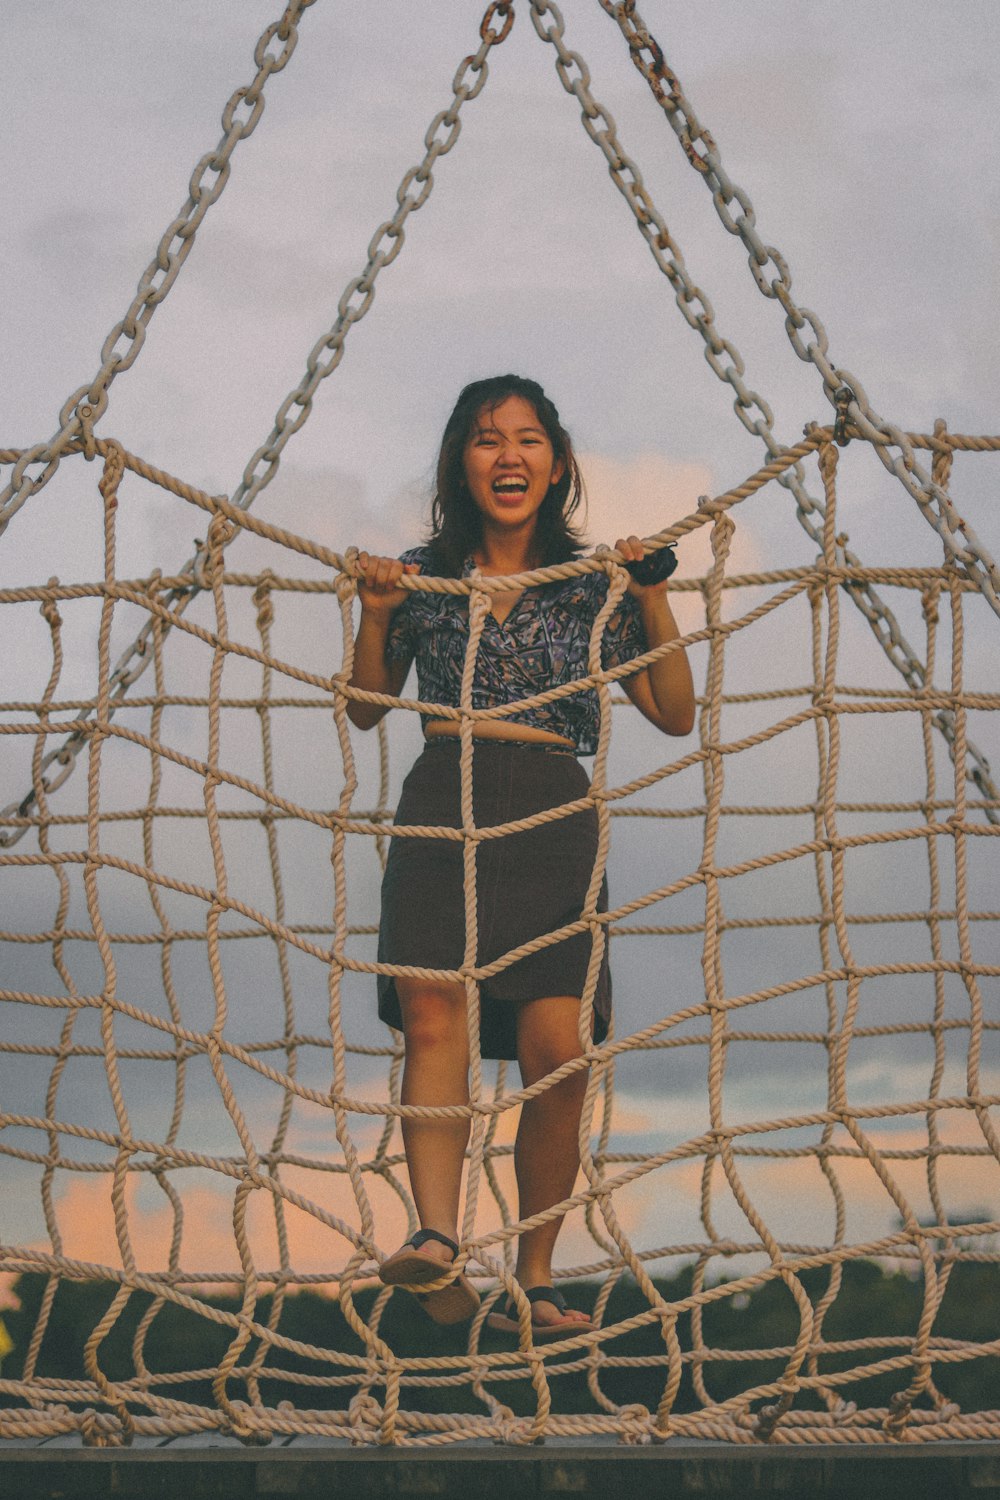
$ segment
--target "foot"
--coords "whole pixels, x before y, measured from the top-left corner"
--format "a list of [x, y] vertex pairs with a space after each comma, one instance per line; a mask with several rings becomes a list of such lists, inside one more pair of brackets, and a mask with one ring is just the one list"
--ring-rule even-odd
[[[559, 1302], [544, 1298], [532, 1299], [531, 1313], [533, 1328], [565, 1328], [568, 1335], [572, 1330], [572, 1325], [583, 1325], [588, 1328], [593, 1326], [591, 1317], [583, 1310], [568, 1307], [560, 1296]], [[543, 1287], [523, 1288], [528, 1296], [533, 1291], [549, 1290], [547, 1286]]]
[[[549, 1285], [536, 1285], [523, 1290], [531, 1306], [531, 1323], [533, 1339], [542, 1341], [573, 1337], [578, 1334], [592, 1331], [596, 1326], [590, 1316], [582, 1311], [568, 1308], [561, 1293]], [[508, 1300], [503, 1311], [490, 1314], [487, 1321], [491, 1328], [505, 1333], [520, 1334], [518, 1311], [512, 1300]]]
[[455, 1252], [449, 1247], [438, 1241], [428, 1240], [419, 1246], [419, 1253], [440, 1264], [445, 1265], [451, 1264], [455, 1257]]
[[[379, 1273], [382, 1280], [392, 1284], [402, 1280], [413, 1280], [426, 1281], [435, 1279], [437, 1274], [432, 1268], [440, 1266], [442, 1271], [453, 1262], [458, 1246], [451, 1237], [432, 1229], [420, 1229], [407, 1240], [400, 1249], [384, 1261]], [[409, 1274], [405, 1276], [395, 1274], [404, 1267]]]
[[[445, 1274], [458, 1251], [457, 1242], [436, 1230], [422, 1229], [380, 1265], [379, 1275], [383, 1284], [408, 1286], [411, 1290], [437, 1280]], [[419, 1299], [430, 1317], [437, 1323], [450, 1324], [466, 1320], [475, 1313], [479, 1305], [479, 1296], [465, 1275], [459, 1273], [447, 1285], [425, 1293], [417, 1292]]]

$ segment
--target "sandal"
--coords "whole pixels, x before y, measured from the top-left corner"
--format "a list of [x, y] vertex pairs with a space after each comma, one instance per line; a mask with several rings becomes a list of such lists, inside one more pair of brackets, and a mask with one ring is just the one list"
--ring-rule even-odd
[[[446, 1264], [420, 1253], [420, 1247], [429, 1241], [441, 1242], [457, 1256], [459, 1247], [455, 1241], [436, 1230], [421, 1229], [397, 1251], [383, 1262], [379, 1270], [379, 1278], [385, 1285], [414, 1287], [440, 1279], [449, 1269]], [[461, 1274], [445, 1286], [427, 1293], [415, 1293], [432, 1320], [441, 1325], [458, 1323], [473, 1316], [480, 1304], [479, 1295], [465, 1275]]]
[[[538, 1342], [574, 1337], [579, 1334], [593, 1332], [597, 1326], [589, 1317], [585, 1320], [569, 1319], [557, 1324], [545, 1324], [537, 1322], [533, 1316], [531, 1324], [533, 1341]], [[520, 1329], [515, 1305], [512, 1299], [508, 1299], [504, 1312], [492, 1312], [486, 1320], [491, 1329], [510, 1334], [519, 1335]], [[553, 1303], [561, 1314], [567, 1312], [567, 1303], [561, 1293], [551, 1286], [537, 1286], [523, 1291], [530, 1305], [543, 1301]]]

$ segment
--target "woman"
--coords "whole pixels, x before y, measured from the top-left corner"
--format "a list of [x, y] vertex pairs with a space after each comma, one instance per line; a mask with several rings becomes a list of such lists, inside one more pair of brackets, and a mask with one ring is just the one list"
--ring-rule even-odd
[[[554, 406], [536, 382], [506, 374], [466, 386], [446, 426], [439, 458], [430, 543], [395, 559], [359, 553], [358, 586], [362, 609], [351, 684], [360, 689], [399, 696], [415, 657], [420, 700], [457, 706], [469, 631], [469, 598], [401, 589], [402, 574], [509, 576], [579, 556], [583, 542], [571, 522], [583, 495], [571, 442]], [[478, 843], [476, 865], [480, 964], [491, 963], [523, 942], [580, 918], [597, 851], [597, 814], [590, 809], [522, 832]], [[586, 796], [588, 780], [576, 756], [595, 753], [599, 723], [598, 697], [592, 689], [475, 725], [473, 788], [476, 827], [500, 824]], [[600, 572], [527, 589], [492, 593], [476, 661], [473, 708], [516, 701], [586, 675], [591, 626], [607, 595], [608, 577]], [[480, 986], [482, 1056], [517, 1058], [525, 1087], [580, 1055], [579, 1012], [592, 944], [584, 932], [507, 966]], [[383, 886], [379, 957], [382, 962], [457, 970], [465, 959], [463, 854], [461, 840], [395, 838], [391, 844]], [[379, 1016], [405, 1033], [402, 1103], [427, 1106], [468, 1102], [466, 997], [463, 984], [379, 976]], [[383, 1283], [417, 1285], [440, 1279], [455, 1255], [461, 1181], [470, 1120], [403, 1118], [403, 1138], [420, 1231], [381, 1266]], [[579, 1166], [578, 1127], [587, 1079], [582, 1068], [523, 1104], [514, 1153], [520, 1217], [529, 1218], [572, 1194]], [[396, 823], [461, 826], [458, 722], [427, 715], [424, 749], [404, 785]], [[534, 1338], [567, 1337], [592, 1327], [585, 1313], [568, 1309], [552, 1283], [552, 1255], [561, 1220], [553, 1219], [521, 1236], [515, 1273], [531, 1304]], [[644, 587], [634, 579], [603, 634], [603, 665], [609, 668], [679, 636], [662, 581]], [[684, 653], [678, 649], [621, 683], [642, 714], [666, 734], [687, 735], [695, 722], [692, 679]], [[438, 1322], [458, 1321], [474, 1313], [479, 1297], [464, 1276], [424, 1296], [427, 1311]], [[594, 1040], [605, 1037], [610, 1013], [610, 978], [604, 957], [594, 1002]], [[357, 727], [371, 728], [387, 709], [354, 699], [347, 710]], [[615, 544], [626, 563], [642, 560], [644, 545], [634, 535]], [[516, 1333], [516, 1311], [509, 1305], [489, 1322]]]

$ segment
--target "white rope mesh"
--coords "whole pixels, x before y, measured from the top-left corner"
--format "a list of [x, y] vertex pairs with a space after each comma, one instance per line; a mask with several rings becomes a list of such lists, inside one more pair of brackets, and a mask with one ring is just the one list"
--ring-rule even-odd
[[[0, 1269], [50, 1276], [22, 1379], [4, 1381], [3, 1436], [80, 1432], [91, 1443], [222, 1429], [251, 1441], [300, 1432], [395, 1443], [613, 1432], [632, 1442], [679, 1434], [790, 1442], [998, 1435], [1000, 1413], [962, 1412], [937, 1391], [952, 1364], [997, 1354], [996, 1329], [965, 1341], [936, 1336], [934, 1323], [953, 1267], [998, 1262], [996, 1209], [970, 1224], [966, 1164], [974, 1164], [982, 1203], [996, 1205], [1000, 1149], [981, 1053], [999, 1025], [986, 1000], [996, 990], [995, 799], [969, 794], [965, 726], [1000, 709], [993, 685], [965, 681], [964, 623], [978, 591], [954, 566], [862, 571], [925, 620], [927, 676], [922, 690], [842, 683], [841, 602], [855, 577], [836, 541], [836, 448], [818, 428], [799, 447], [658, 535], [661, 543], [710, 526], [714, 565], [675, 588], [701, 597], [705, 620], [683, 638], [702, 677], [699, 739], [668, 762], [615, 782], [611, 749], [631, 738], [611, 689], [630, 668], [600, 671], [600, 630], [626, 580], [612, 553], [529, 576], [608, 570], [609, 606], [595, 624], [586, 685], [598, 690], [603, 725], [590, 796], [601, 823], [597, 867], [580, 921], [477, 968], [472, 890], [477, 842], [573, 811], [576, 803], [500, 829], [474, 829], [471, 812], [472, 722], [468, 685], [488, 591], [506, 582], [407, 579], [408, 588], [472, 591], [472, 633], [460, 719], [467, 830], [392, 829], [390, 767], [356, 764], [345, 708], [353, 645], [351, 559], [247, 515], [99, 440], [105, 555], [102, 580], [1, 590], [10, 640], [27, 638], [40, 610], [51, 641], [52, 672], [38, 701], [5, 703], [0, 728], [28, 773], [32, 794], [2, 815], [0, 873], [26, 881], [28, 896], [5, 900], [6, 973], [26, 976], [0, 993], [16, 1023], [3, 1029], [0, 1056], [33, 1080], [34, 1108], [3, 1108], [0, 1152], [40, 1193], [45, 1241], [3, 1245]], [[355, 1296], [414, 1219], [398, 1137], [401, 1046], [358, 1041], [358, 1006], [373, 1010], [376, 870], [389, 833], [464, 839], [470, 931], [464, 965], [474, 1056], [470, 1105], [411, 1114], [472, 1116], [461, 1260], [486, 1294], [463, 1349], [438, 1358], [399, 1353], [383, 1329], [391, 1288], [362, 1316]], [[593, 1248], [557, 1275], [596, 1279], [599, 1331], [533, 1350], [525, 1314], [520, 1349], [497, 1350], [483, 1333], [486, 1313], [513, 1282], [509, 1123], [518, 1106], [580, 1063], [520, 1091], [479, 1063], [478, 984], [492, 972], [571, 929], [591, 932], [594, 952], [582, 1012], [588, 1015], [603, 942], [649, 944], [642, 1025], [594, 1049], [581, 1131], [583, 1178], [569, 1206], [568, 1244]], [[184, 579], [120, 577], [115, 553], [118, 506], [143, 502], [126, 469], [212, 514], [198, 598], [184, 614], [161, 603]], [[733, 521], [745, 504], [764, 504], [779, 471], [817, 453], [824, 490], [824, 549], [814, 566], [728, 576]], [[638, 1149], [618, 1121], [619, 1071], [659, 1056], [666, 1103], [674, 1064], [703, 1052], [708, 1098], [705, 1126]], [[908, 1331], [844, 1341], [824, 1336], [847, 1266], [862, 1259], [909, 1268], [921, 1285], [920, 1316]], [[147, 1354], [152, 1329], [172, 1304], [226, 1328], [230, 1341], [205, 1402], [175, 1399], [171, 1387], [207, 1372], [157, 1369]], [[44, 1336], [65, 1279], [101, 1282], [110, 1296], [85, 1345], [86, 1380], [54, 1380], [41, 1372]], [[712, 1346], [705, 1312], [774, 1282], [785, 1288], [795, 1335], [763, 1351]], [[817, 1081], [810, 1106], [772, 1111], [731, 1085], [739, 1051], [799, 1047]], [[916, 747], [925, 770], [916, 796], [902, 769], [898, 797], [871, 799], [842, 742], [874, 714], [890, 745]], [[763, 692], [727, 692], [727, 661], [778, 620], [781, 639], [810, 639], [811, 676], [782, 682], [777, 660]], [[643, 871], [647, 884], [600, 916], [595, 901], [608, 850], [625, 849], [652, 820], [663, 831], [703, 823], [693, 860], [673, 836], [619, 867]], [[813, 931], [813, 960], [752, 988], [729, 980], [734, 942]], [[336, 1295], [356, 1344], [290, 1341], [283, 1330], [290, 1291], [321, 1282]], [[918, 1096], [875, 1098], [854, 1058], [875, 1042], [909, 1048], [922, 1038], [926, 1083]], [[149, 622], [153, 689], [112, 703], [112, 639]], [[98, 600], [97, 679], [86, 697], [61, 697], [65, 641]], [[792, 1239], [774, 1222], [774, 1188], [759, 1173], [779, 1164], [792, 1194], [812, 1193], [817, 1234]], [[101, 1353], [135, 1292], [153, 1293], [133, 1344], [133, 1375], [109, 1379]], [[341, 659], [332, 673], [295, 662], [303, 609], [331, 646], [340, 615]], [[662, 1386], [656, 1406], [619, 1405], [607, 1391], [615, 1371], [653, 1367]], [[672, 991], [654, 978], [678, 943], [700, 940], [702, 983]], [[78, 735], [88, 772], [60, 793], [46, 785], [45, 756]], [[271, 566], [244, 574], [225, 569], [224, 548], [241, 527], [266, 543]], [[722, 1400], [712, 1390], [718, 1370], [766, 1359], [781, 1372]], [[106, 1206], [109, 1254], [98, 1264], [74, 1252], [82, 1223]], [[299, 1401], [268, 1402], [269, 1362], [294, 1352]], [[199, 1264], [209, 1202], [233, 1240], [225, 1264]], [[898, 855], [923, 866], [921, 904], [902, 911], [894, 901]], [[474, 1396], [476, 1411], [424, 1412], [418, 1392], [442, 1384]], [[586, 1370], [593, 1410], [560, 1411], [560, 1380]], [[615, 1322], [608, 1304], [623, 1275], [636, 1285], [646, 1311]], [[750, 757], [763, 794], [755, 804], [730, 802], [726, 788]], [[882, 1231], [867, 1238], [852, 1231], [852, 1199], [879, 1200]], [[866, 1379], [890, 1371], [897, 1387], [890, 1407], [858, 1403]], [[513, 1377], [529, 1384], [533, 1414], [516, 1418], [496, 1391]], [[661, 1330], [659, 1355], [620, 1353], [625, 1335], [647, 1326]], [[655, 1278], [693, 1261], [691, 1291], [671, 1302]], [[942, 765], [934, 715], [953, 716], [953, 764]], [[222, 1285], [240, 1287], [238, 1315], [207, 1300]], [[348, 1392], [343, 1410], [312, 1405], [315, 1387]], [[697, 1233], [668, 1236], [700, 1192]], [[783, 794], [812, 763], [815, 789], [804, 801]], [[420, 703], [400, 699], [391, 722], [406, 731]], [[675, 1404], [686, 1368], [698, 1399], [694, 1411]], [[944, 439], [937, 443], [997, 451], [1000, 440]], [[802, 1279], [815, 1266], [829, 1273], [818, 1297]], [[778, 905], [764, 906], [767, 874], [778, 874]], [[904, 1006], [884, 995], [890, 979], [907, 984]], [[290, 571], [302, 555], [322, 565], [308, 578]], [[884, 860], [888, 879], [866, 875], [862, 859]], [[740, 980], [768, 963], [736, 959]], [[752, 825], [754, 853], [733, 831]]]
[[[92, 378], [67, 397], [50, 441], [0, 456], [13, 470], [0, 498], [1, 529], [66, 461], [101, 457], [105, 570], [100, 580], [2, 589], [9, 643], [46, 631], [52, 669], [38, 697], [0, 704], [13, 801], [0, 814], [5, 1079], [0, 1144], [11, 1190], [36, 1203], [39, 1234], [0, 1245], [0, 1273], [48, 1277], [20, 1378], [0, 1380], [0, 1437], [79, 1433], [87, 1443], [224, 1430], [250, 1442], [305, 1432], [382, 1443], [614, 1433], [632, 1443], [677, 1434], [790, 1443], [1000, 1436], [1000, 1412], [963, 1412], [943, 1395], [951, 1368], [1000, 1354], [1000, 1332], [987, 1321], [965, 1341], [935, 1331], [954, 1269], [997, 1264], [999, 1142], [987, 1051], [996, 1034], [998, 792], [969, 728], [990, 742], [996, 682], [965, 681], [974, 641], [996, 630], [997, 566], [948, 495], [953, 452], [997, 452], [1000, 439], [905, 433], [874, 412], [859, 381], [829, 360], [823, 323], [794, 300], [785, 258], [761, 240], [749, 196], [734, 181], [634, 5], [601, 0], [766, 296], [780, 303], [795, 353], [815, 366], [842, 428], [894, 474], [942, 541], [942, 567], [865, 567], [837, 533], [836, 450], [825, 427], [788, 449], [617, 133], [551, 0], [531, 0], [530, 15], [653, 256], [744, 426], [764, 442], [768, 466], [658, 535], [662, 543], [711, 527], [713, 565], [673, 586], [704, 608], [683, 642], [701, 673], [699, 743], [660, 765], [630, 761], [633, 717], [600, 664], [600, 630], [626, 580], [612, 553], [523, 577], [525, 583], [596, 568], [610, 573], [609, 604], [593, 630], [587, 680], [531, 699], [596, 687], [603, 725], [591, 791], [601, 833], [596, 867], [580, 922], [477, 967], [474, 884], [477, 843], [535, 822], [476, 830], [471, 816], [472, 720], [470, 690], [478, 627], [499, 580], [407, 580], [404, 586], [473, 593], [464, 701], [434, 712], [461, 722], [464, 831], [392, 828], [395, 769], [381, 725], [378, 757], [355, 757], [346, 711], [353, 637], [351, 558], [248, 514], [373, 299], [376, 278], [401, 250], [407, 216], [421, 206], [514, 17], [510, 0], [489, 4], [451, 90], [366, 257], [230, 500], [206, 495], [94, 435], [116, 376], [130, 367], [229, 174], [231, 154], [261, 119], [266, 81], [290, 59], [309, 0], [292, 0], [256, 44], [254, 78], [227, 101], [220, 144], [204, 156]], [[412, 1113], [472, 1115], [461, 1260], [486, 1295], [461, 1348], [438, 1358], [393, 1347], [391, 1288], [360, 1311], [356, 1295], [416, 1221], [399, 1143], [401, 1044], [371, 1040], [376, 884], [390, 835], [463, 838], [467, 881], [466, 987], [473, 1063], [469, 1106]], [[615, 937], [620, 1033], [592, 1052], [581, 1132], [582, 1182], [569, 1204], [562, 1277], [595, 1280], [598, 1331], [535, 1351], [513, 1270], [510, 1122], [519, 1105], [580, 1063], [520, 1091], [482, 1067], [478, 1046], [478, 984], [525, 952], [578, 928], [592, 936], [592, 964], [580, 1016], [584, 1036], [603, 943]], [[117, 557], [119, 504], [142, 506], [144, 483], [212, 516], [207, 541], [177, 576], [131, 576]], [[726, 564], [739, 507], [768, 504], [772, 482], [785, 487], [820, 555], [814, 565], [733, 574]], [[911, 1327], [850, 1338], [828, 1333], [851, 1293], [846, 1273], [864, 1261], [909, 1270], [921, 1295]], [[105, 1291], [82, 1350], [85, 1380], [47, 1376], [44, 1349], [69, 1281]], [[773, 1287], [785, 1300], [783, 1336], [764, 1350], [713, 1342], [712, 1311]], [[212, 1367], [162, 1369], [151, 1355], [160, 1321], [177, 1308], [226, 1333], [226, 1354]], [[352, 1341], [289, 1336], [290, 1293], [321, 1284], [336, 1294]], [[518, 1300], [522, 1347], [500, 1352], [487, 1341], [484, 1318], [504, 1291]], [[151, 1295], [133, 1336], [129, 1377], [108, 1376], [105, 1355], [137, 1292]], [[850, 681], [859, 650], [849, 600], [899, 676]], [[658, 1395], [648, 1406], [614, 1400], [617, 1372], [654, 1371]], [[241, 532], [267, 551], [264, 567], [227, 569], [223, 550]], [[642, 1120], [634, 1070], [653, 1063], [657, 1114]], [[413, 742], [417, 700], [397, 699], [391, 735]], [[592, 1408], [566, 1410], [563, 1384], [583, 1372]], [[98, 675], [79, 690], [78, 642], [94, 644]], [[511, 1380], [530, 1393], [530, 1415], [516, 1417], [503, 1398]], [[610, 856], [615, 907], [599, 915], [596, 892]], [[615, 1318], [614, 1295], [628, 1281], [643, 1310]], [[463, 1410], [432, 1414], [420, 1394], [444, 1389]], [[893, 1381], [889, 1404], [863, 1396], [876, 1376]], [[630, 1353], [629, 1335], [651, 1329], [656, 1353]], [[663, 1292], [679, 1265], [693, 1267], [684, 1295]], [[269, 1399], [277, 1363], [295, 1402]], [[210, 1385], [210, 1400], [172, 1394], [187, 1381]], [[736, 1396], [719, 1393], [734, 1364], [745, 1374]], [[924, 630], [922, 653], [908, 645], [903, 619]], [[701, 1058], [707, 1086], [691, 1091], [692, 1058]], [[209, 1299], [237, 1286], [238, 1313]]]

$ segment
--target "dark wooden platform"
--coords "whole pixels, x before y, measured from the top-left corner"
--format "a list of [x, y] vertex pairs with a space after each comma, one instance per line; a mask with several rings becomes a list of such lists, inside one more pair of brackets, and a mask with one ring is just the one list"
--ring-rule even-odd
[[469, 1443], [431, 1450], [351, 1448], [347, 1445], [299, 1438], [287, 1446], [250, 1449], [232, 1443], [183, 1440], [165, 1445], [142, 1442], [129, 1449], [86, 1449], [76, 1442], [0, 1444], [0, 1500], [253, 1500], [277, 1497], [321, 1497], [325, 1500], [376, 1500], [380, 1497], [437, 1497], [441, 1500], [531, 1500], [537, 1497], [598, 1497], [602, 1500], [663, 1500], [699, 1497], [733, 1500], [752, 1495], [795, 1500], [1000, 1500], [1000, 1442], [904, 1443], [894, 1447], [820, 1445], [751, 1447], [683, 1439], [644, 1449], [597, 1441], [554, 1440], [528, 1448]]

